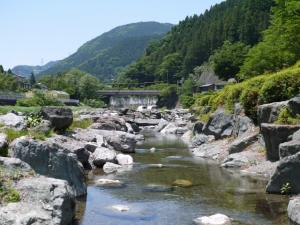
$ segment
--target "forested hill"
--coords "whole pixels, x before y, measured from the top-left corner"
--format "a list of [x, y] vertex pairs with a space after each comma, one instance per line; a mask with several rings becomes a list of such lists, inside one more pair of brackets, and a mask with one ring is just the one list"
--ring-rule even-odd
[[162, 38], [162, 36], [170, 30], [172, 26], [171, 24], [163, 24], [155, 22], [141, 22], [139, 23], [130, 24], [118, 27], [86, 43], [79, 48], [77, 52], [65, 59], [60, 61], [56, 65], [45, 71], [41, 74], [54, 74], [64, 72], [72, 68], [77, 68], [93, 75], [103, 80], [107, 80], [113, 78], [117, 73], [117, 71], [133, 62], [143, 54], [149, 42]]
[[52, 67], [58, 63], [58, 61], [52, 61], [42, 66], [35, 66], [23, 65], [15, 66], [12, 70], [13, 73], [15, 74], [29, 78], [30, 77], [32, 73], [37, 74], [38, 74]]
[[121, 82], [147, 82], [155, 80], [174, 82], [188, 75], [197, 66], [199, 66], [208, 59], [211, 54], [218, 48], [222, 46], [225, 40], [227, 40], [233, 43], [239, 41], [251, 46], [257, 43], [261, 40], [261, 32], [265, 30], [269, 25], [270, 13], [271, 9], [274, 4], [273, 0], [228, 0], [212, 7], [203, 14], [189, 17], [182, 21], [176, 26], [160, 41], [150, 45], [147, 49], [145, 54], [135, 63], [129, 66], [125, 72], [117, 79]]

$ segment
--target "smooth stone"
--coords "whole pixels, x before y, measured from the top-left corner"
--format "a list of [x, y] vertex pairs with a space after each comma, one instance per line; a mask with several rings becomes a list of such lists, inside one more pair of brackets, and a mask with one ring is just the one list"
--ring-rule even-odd
[[133, 158], [129, 155], [122, 154], [118, 154], [116, 157], [116, 159], [119, 165], [132, 165], [133, 163]]
[[124, 185], [124, 183], [119, 180], [104, 179], [100, 179], [95, 182], [96, 186], [101, 187], [123, 187]]
[[144, 187], [144, 191], [151, 192], [168, 192], [173, 191], [173, 187], [171, 186], [156, 184], [148, 184], [148, 185]]
[[124, 205], [113, 205], [111, 208], [120, 212], [126, 212], [130, 210], [130, 208], [128, 206]]
[[228, 216], [221, 214], [217, 214], [207, 217], [208, 216], [200, 217], [194, 220], [195, 223], [199, 225], [230, 225], [232, 224], [230, 218]]
[[174, 181], [173, 184], [174, 186], [183, 187], [191, 187], [193, 184], [190, 180], [178, 179]]
[[150, 149], [150, 152], [153, 153], [156, 151], [156, 148], [154, 147]]
[[106, 163], [105, 163], [103, 167], [103, 171], [106, 173], [112, 173], [116, 172], [123, 167], [119, 165], [112, 163], [108, 162]]

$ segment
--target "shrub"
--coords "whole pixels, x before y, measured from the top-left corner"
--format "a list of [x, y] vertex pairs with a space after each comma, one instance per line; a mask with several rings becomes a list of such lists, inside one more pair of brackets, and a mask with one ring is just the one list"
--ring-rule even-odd
[[33, 97], [30, 98], [20, 99], [17, 101], [17, 106], [29, 107], [36, 106], [63, 106], [63, 104], [57, 100], [53, 98], [46, 95], [40, 91], [34, 91]]
[[195, 98], [193, 96], [183, 95], [180, 97], [180, 103], [184, 106], [182, 107], [189, 108], [195, 103]]
[[84, 103], [83, 101], [84, 104], [93, 108], [102, 108], [106, 106], [106, 105], [102, 100], [96, 99], [84, 99]]
[[293, 116], [289, 109], [286, 107], [284, 108], [283, 108], [279, 114], [277, 121], [274, 123], [278, 124], [295, 125], [300, 124], [300, 115]]

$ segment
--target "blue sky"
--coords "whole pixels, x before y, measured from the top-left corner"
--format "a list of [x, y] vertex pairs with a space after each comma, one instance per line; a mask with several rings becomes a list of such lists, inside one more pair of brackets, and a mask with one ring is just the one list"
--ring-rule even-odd
[[176, 24], [188, 15], [199, 14], [210, 8], [210, 6], [223, 1], [220, 0], [131, 0], [0, 0], [1, 17], [0, 24], [1, 29], [0, 42], [0, 63], [7, 69], [17, 65], [38, 65], [53, 60], [63, 59], [77, 50], [78, 47], [87, 41], [117, 26], [134, 22], [147, 21], [151, 21], [166, 22]]

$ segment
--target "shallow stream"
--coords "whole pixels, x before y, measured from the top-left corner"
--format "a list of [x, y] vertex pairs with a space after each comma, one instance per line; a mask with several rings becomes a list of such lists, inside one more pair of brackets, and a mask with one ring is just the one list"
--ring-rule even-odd
[[[136, 164], [127, 170], [116, 174], [105, 175], [102, 171], [98, 171], [91, 175], [87, 198], [80, 203], [78, 209], [79, 225], [131, 225], [135, 224], [156, 225], [192, 225], [195, 218], [218, 213], [222, 213], [232, 218], [237, 225], [289, 225], [286, 210], [288, 202], [288, 197], [265, 194], [266, 182], [262, 179], [245, 176], [235, 171], [228, 171], [207, 161], [193, 158], [184, 143], [176, 137], [153, 136], [147, 138], [145, 142], [138, 146], [137, 153], [133, 155]], [[123, 181], [126, 185], [121, 188], [102, 188], [94, 186], [93, 181], [101, 178], [116, 179]], [[192, 187], [177, 187], [172, 184], [178, 179], [183, 179], [192, 182]], [[120, 212], [112, 209], [112, 205], [124, 205], [130, 208], [125, 212]], [[157, 150], [153, 153], [149, 152], [153, 146]]]

